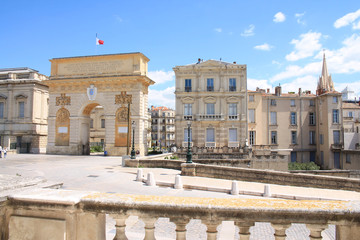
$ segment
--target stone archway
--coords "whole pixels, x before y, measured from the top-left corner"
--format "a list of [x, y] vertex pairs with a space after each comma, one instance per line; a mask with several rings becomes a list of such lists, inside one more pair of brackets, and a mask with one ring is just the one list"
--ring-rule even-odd
[[[48, 138], [47, 153], [56, 154], [73, 154], [77, 155], [88, 154], [89, 150], [89, 130], [91, 122], [90, 115], [92, 110], [98, 106], [102, 106], [104, 111], [103, 116], [105, 126], [105, 144], [108, 155], [125, 155], [129, 153], [131, 134], [131, 127], [130, 120], [136, 123], [135, 142], [135, 148], [143, 155], [147, 154], [148, 103], [148, 86], [155, 83], [147, 75], [147, 63], [149, 59], [141, 53], [133, 53], [129, 54], [115, 54], [92, 56], [61, 58], [51, 59], [51, 78], [45, 82], [49, 85], [49, 101]], [[57, 116], [67, 115], [66, 121], [60, 121]], [[65, 109], [69, 112], [65, 115]]]

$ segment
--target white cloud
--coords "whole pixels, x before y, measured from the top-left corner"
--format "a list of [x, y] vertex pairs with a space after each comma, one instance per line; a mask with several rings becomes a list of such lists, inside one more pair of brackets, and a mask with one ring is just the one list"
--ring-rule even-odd
[[263, 43], [265, 44], [255, 46], [254, 49], [266, 51], [269, 51], [274, 47], [266, 43]]
[[269, 88], [270, 89], [272, 88], [271, 84], [269, 84], [267, 80], [263, 80], [257, 79], [248, 78], [247, 81], [247, 88], [248, 90], [252, 90], [255, 91], [257, 87], [262, 88], [260, 89], [265, 89]]
[[222, 31], [222, 29], [220, 28], [216, 28], [213, 30], [219, 33], [223, 32]]
[[295, 61], [308, 57], [313, 56], [314, 52], [320, 49], [322, 45], [319, 42], [320, 39], [322, 34], [320, 33], [308, 31], [310, 32], [303, 34], [300, 35], [300, 39], [293, 39], [290, 43], [295, 45], [295, 50], [293, 51], [284, 58], [289, 61]]
[[298, 24], [305, 25], [306, 25], [306, 22], [301, 18], [305, 15], [305, 11], [304, 13], [296, 13], [295, 16], [296, 19]]
[[302, 91], [309, 90], [313, 93], [316, 93], [317, 83], [318, 79], [316, 76], [312, 75], [307, 75], [300, 77], [293, 80], [293, 81], [281, 84], [283, 93], [292, 92], [298, 93], [299, 88], [301, 88]]
[[124, 21], [123, 20], [120, 16], [116, 15], [114, 15], [116, 21], [120, 23]]
[[175, 109], [175, 96], [174, 91], [175, 93], [175, 87], [173, 86], [174, 87], [169, 87], [163, 90], [156, 90], [149, 88], [149, 104], [148, 102], [149, 108], [151, 105], [158, 106], [165, 106], [170, 108]]
[[353, 12], [349, 13], [338, 19], [334, 22], [334, 27], [336, 28], [340, 28], [348, 25], [352, 23], [353, 25], [353, 29], [357, 29], [356, 28], [359, 24], [360, 23], [356, 24], [353, 22], [356, 21], [360, 16], [360, 9], [355, 12]]
[[356, 30], [360, 29], [360, 21], [356, 22], [358, 23], [353, 23], [353, 29]]
[[276, 22], [284, 22], [286, 20], [286, 16], [281, 12], [279, 12], [275, 14], [274, 17], [273, 21]]
[[321, 67], [322, 62], [320, 60], [319, 62], [315, 62], [308, 64], [303, 67], [301, 67], [297, 65], [291, 65], [286, 67], [286, 70], [275, 75], [274, 77], [270, 78], [270, 82], [276, 82], [285, 80], [306, 75], [315, 75], [316, 73], [318, 76], [321, 72]]
[[149, 71], [148, 74], [149, 77], [157, 83], [155, 84], [161, 84], [166, 82], [173, 81], [175, 76], [174, 72], [172, 71], [167, 71], [157, 70], [155, 71]]
[[252, 24], [250, 24], [248, 28], [243, 31], [245, 32], [241, 33], [241, 36], [247, 37], [252, 36], [256, 33], [254, 33], [255, 26]]

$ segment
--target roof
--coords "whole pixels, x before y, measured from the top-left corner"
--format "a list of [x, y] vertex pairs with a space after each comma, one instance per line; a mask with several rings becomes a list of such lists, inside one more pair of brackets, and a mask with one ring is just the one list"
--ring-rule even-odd
[[239, 67], [246, 68], [246, 65], [244, 64], [236, 64], [236, 62], [232, 63], [212, 59], [204, 61], [199, 59], [199, 61], [198, 62], [186, 65], [178, 66], [176, 66], [172, 69], [187, 67], [192, 67], [190, 66], [196, 67], [200, 67], [204, 66], [205, 67], [210, 66], [208, 67], [215, 66], [213, 67], [220, 66], [235, 66]]
[[144, 56], [149, 61], [150, 59], [145, 56], [145, 55], [140, 52], [133, 52], [129, 53], [119, 53], [109, 54], [93, 55], [76, 56], [68, 57], [53, 58], [49, 60], [65, 59], [79, 58], [90, 57], [97, 57], [106, 56], [123, 55], [134, 55], [139, 54]]
[[173, 110], [168, 108], [164, 106], [154, 107], [153, 105], [151, 108], [151, 111], [160, 111], [158, 110], [166, 111], [170, 111], [168, 110], [173, 111]]
[[360, 109], [360, 106], [358, 102], [343, 102], [342, 105], [343, 109], [352, 109], [357, 108], [355, 109]]
[[26, 72], [37, 72], [39, 71], [26, 67], [19, 67], [17, 68], [4, 68], [0, 69], [0, 73], [3, 72], [19, 72], [17, 71]]

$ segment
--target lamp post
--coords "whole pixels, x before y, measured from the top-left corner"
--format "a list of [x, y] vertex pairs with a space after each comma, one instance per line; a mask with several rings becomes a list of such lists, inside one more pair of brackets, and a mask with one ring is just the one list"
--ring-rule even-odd
[[188, 131], [188, 148], [186, 157], [187, 159], [186, 163], [192, 163], [192, 154], [190, 148], [190, 133], [191, 121], [187, 121]]
[[135, 148], [134, 144], [135, 134], [135, 121], [132, 121], [132, 126], [133, 132], [132, 136], [133, 134], [132, 141], [132, 146], [131, 155], [131, 159], [135, 159], [136, 158], [135, 155]]

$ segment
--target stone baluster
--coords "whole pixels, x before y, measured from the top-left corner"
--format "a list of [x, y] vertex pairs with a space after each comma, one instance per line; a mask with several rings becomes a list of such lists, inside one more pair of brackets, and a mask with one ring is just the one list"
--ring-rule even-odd
[[113, 240], [126, 240], [129, 238], [127, 238], [125, 233], [126, 223], [125, 223], [128, 216], [126, 215], [117, 215], [119, 214], [113, 215], [112, 213], [111, 217], [113, 217], [116, 222], [115, 226], [116, 230], [116, 234]]
[[310, 230], [310, 234], [309, 236], [310, 240], [315, 240], [322, 239], [321, 232], [328, 227], [327, 225], [323, 224], [306, 224], [307, 228]]
[[275, 223], [271, 223], [271, 224], [275, 231], [275, 235], [274, 233], [275, 240], [285, 240], [286, 238], [286, 229], [290, 227], [291, 224], [285, 224]]
[[155, 223], [157, 220], [157, 218], [149, 217], [142, 217], [144, 218], [140, 218], [144, 221], [145, 225], [145, 236], [144, 240], [155, 240]]
[[175, 223], [176, 227], [176, 239], [179, 240], [185, 240], [186, 238], [186, 225], [188, 224], [189, 220], [190, 219], [178, 218], [170, 218], [170, 221]]
[[240, 240], [249, 240], [250, 238], [250, 227], [254, 226], [255, 223], [253, 222], [248, 222], [236, 221], [235, 224], [239, 229], [239, 232]]
[[217, 226], [222, 223], [220, 222], [222, 221], [208, 220], [202, 222], [207, 226], [207, 240], [216, 240], [217, 238]]

